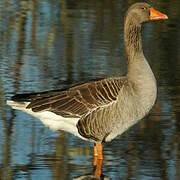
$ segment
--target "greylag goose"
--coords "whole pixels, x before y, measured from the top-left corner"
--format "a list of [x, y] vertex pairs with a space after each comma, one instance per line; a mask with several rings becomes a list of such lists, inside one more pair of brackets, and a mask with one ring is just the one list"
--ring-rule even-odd
[[127, 67], [127, 75], [123, 77], [110, 78], [91, 81], [79, 84], [77, 84], [67, 88], [35, 93], [23, 94], [18, 94], [12, 97], [12, 99], [7, 101], [8, 106], [9, 104], [12, 108], [20, 110], [40, 119], [45, 125], [50, 127], [53, 130], [63, 130], [81, 138], [81, 139], [94, 142], [94, 156], [98, 159], [103, 159], [102, 149], [103, 151], [102, 142], [110, 141], [125, 131], [144, 117], [150, 111], [154, 104], [156, 99], [157, 91], [156, 81], [152, 71], [143, 53], [141, 35], [141, 23], [153, 20], [163, 20], [168, 18], [166, 15], [159, 12], [146, 3], [136, 3], [129, 8], [125, 16], [124, 33], [124, 40], [126, 53]]

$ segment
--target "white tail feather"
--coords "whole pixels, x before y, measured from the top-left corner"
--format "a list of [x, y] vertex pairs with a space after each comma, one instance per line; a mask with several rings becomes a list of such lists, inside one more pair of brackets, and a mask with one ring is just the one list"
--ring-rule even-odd
[[57, 130], [61, 130], [74, 134], [74, 135], [79, 137], [83, 139], [84, 139], [78, 132], [76, 125], [79, 119], [80, 118], [65, 118], [52, 112], [48, 111], [33, 112], [31, 108], [26, 108], [30, 102], [16, 102], [8, 99], [7, 104], [10, 106], [14, 109], [16, 109], [22, 111], [31, 115], [41, 120], [43, 124], [47, 126], [52, 130], [57, 131]]
[[14, 109], [23, 110], [21, 111], [25, 110], [29, 103], [30, 102], [16, 102], [11, 100], [7, 100], [7, 104], [13, 108]]

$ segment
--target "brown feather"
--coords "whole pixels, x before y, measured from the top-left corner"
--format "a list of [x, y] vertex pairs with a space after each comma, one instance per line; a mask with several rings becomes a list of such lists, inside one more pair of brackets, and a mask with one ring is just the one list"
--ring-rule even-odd
[[70, 88], [65, 91], [60, 91], [58, 95], [57, 92], [54, 96], [52, 93], [49, 97], [43, 95], [42, 98], [40, 93], [38, 94], [38, 98], [33, 98], [29, 105], [28, 104], [27, 108], [32, 108], [33, 111], [36, 112], [47, 110], [63, 116], [66, 117], [80, 117], [85, 115], [93, 111], [102, 106], [107, 105], [116, 100], [118, 93], [118, 89], [115, 81], [118, 81], [118, 79], [110, 79], [106, 80], [102, 80], [78, 85]]

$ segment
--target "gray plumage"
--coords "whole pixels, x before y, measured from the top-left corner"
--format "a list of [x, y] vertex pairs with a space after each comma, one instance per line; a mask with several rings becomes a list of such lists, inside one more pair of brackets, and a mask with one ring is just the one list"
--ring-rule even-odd
[[[142, 50], [141, 33], [141, 23], [149, 20], [149, 11], [150, 5], [143, 3], [137, 3], [129, 8], [126, 15], [125, 21], [124, 34], [128, 71], [127, 75], [124, 77], [111, 78], [98, 80], [75, 85], [66, 89], [56, 90], [39, 93], [26, 94], [22, 95], [16, 95], [7, 103], [16, 109], [19, 109], [32, 115], [39, 117], [42, 121], [41, 113], [39, 116], [38, 112], [50, 112], [61, 117], [61, 120], [56, 119], [60, 125], [62, 119], [64, 124], [72, 124], [72, 131], [68, 128], [63, 128], [59, 125], [59, 129], [65, 130], [84, 139], [95, 142], [110, 141], [117, 136], [121, 134], [144, 117], [151, 109], [155, 102], [157, 92], [156, 81], [150, 67], [145, 58]], [[141, 6], [146, 7], [146, 11], [141, 9]], [[48, 122], [48, 126], [51, 126], [52, 124]], [[72, 118], [73, 123], [70, 122]]]

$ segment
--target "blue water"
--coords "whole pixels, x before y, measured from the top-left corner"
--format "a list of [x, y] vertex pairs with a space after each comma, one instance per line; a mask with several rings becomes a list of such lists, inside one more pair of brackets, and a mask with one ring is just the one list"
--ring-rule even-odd
[[[123, 38], [123, 22], [124, 14], [129, 6], [128, 1], [117, 0], [113, 1], [104, 0], [100, 1], [50, 1], [46, 0], [30, 1], [10, 0], [12, 1], [0, 1], [0, 138], [0, 179], [30, 180], [63, 180], [76, 179], [93, 175], [93, 144], [81, 140], [65, 132], [53, 132], [36, 119], [24, 113], [10, 108], [5, 101], [14, 94], [49, 90], [62, 87], [69, 84], [94, 78], [122, 75], [126, 72]], [[165, 180], [175, 180], [180, 179], [180, 80], [180, 23], [179, 16], [180, 4], [179, 0], [169, 1], [155, 0], [151, 3], [156, 8], [169, 16], [168, 21], [151, 22], [143, 26], [143, 46], [145, 55], [149, 61], [157, 80], [158, 86], [158, 97], [157, 102], [150, 115], [111, 142], [104, 145], [104, 156], [103, 175], [110, 179]]]

